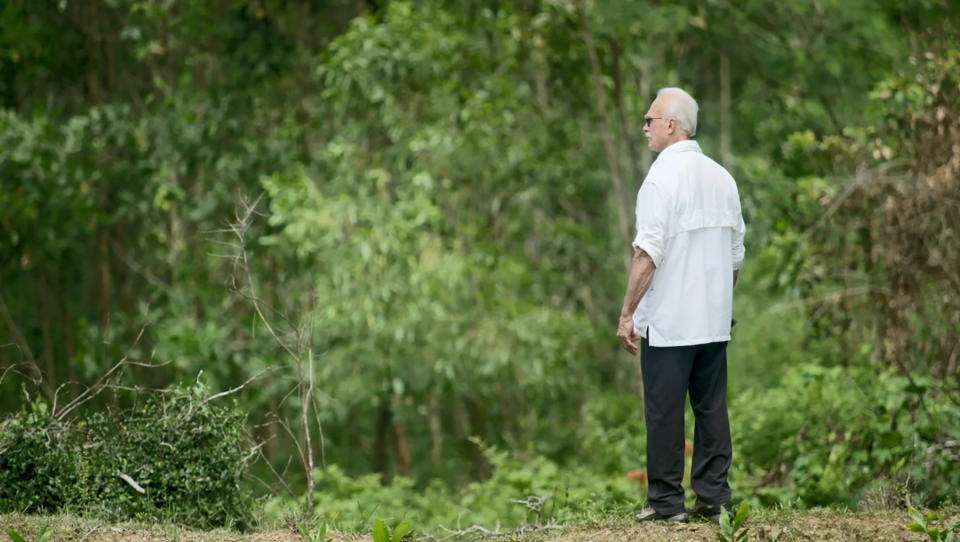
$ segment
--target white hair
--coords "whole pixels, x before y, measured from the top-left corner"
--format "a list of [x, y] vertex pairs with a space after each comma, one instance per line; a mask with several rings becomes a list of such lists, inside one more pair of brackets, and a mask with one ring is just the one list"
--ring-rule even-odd
[[694, 98], [684, 90], [674, 87], [660, 88], [657, 93], [657, 97], [664, 96], [671, 96], [677, 98], [668, 101], [663, 114], [665, 118], [672, 118], [676, 119], [680, 128], [686, 133], [688, 137], [692, 137], [696, 134], [697, 122], [698, 104]]

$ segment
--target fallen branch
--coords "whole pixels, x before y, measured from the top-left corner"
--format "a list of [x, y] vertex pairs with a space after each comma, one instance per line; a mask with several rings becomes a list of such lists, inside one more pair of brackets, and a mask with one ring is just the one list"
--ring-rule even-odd
[[529, 496], [522, 500], [512, 499], [510, 502], [523, 505], [528, 509], [537, 513], [537, 525], [542, 524], [542, 512], [544, 504], [549, 498], [548, 496], [544, 497], [538, 496]]

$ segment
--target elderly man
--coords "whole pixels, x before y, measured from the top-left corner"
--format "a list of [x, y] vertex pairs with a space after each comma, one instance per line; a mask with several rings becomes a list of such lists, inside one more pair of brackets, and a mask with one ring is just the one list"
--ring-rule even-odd
[[[691, 515], [718, 521], [722, 509], [730, 509], [731, 491], [726, 477], [733, 457], [726, 401], [727, 377], [726, 346], [731, 336], [733, 288], [744, 256], [743, 241], [745, 230], [736, 183], [725, 169], [703, 154], [697, 142], [691, 140], [696, 131], [698, 104], [687, 92], [676, 88], [661, 88], [646, 115], [643, 129], [652, 150], [659, 153], [640, 189], [637, 197], [635, 251], [617, 333], [623, 347], [634, 356], [640, 350], [644, 390], [647, 439], [648, 504], [652, 511], [636, 516], [639, 521], [656, 520], [686, 522]], [[691, 483], [698, 500], [689, 512], [684, 508], [684, 417], [687, 392], [696, 418]]]

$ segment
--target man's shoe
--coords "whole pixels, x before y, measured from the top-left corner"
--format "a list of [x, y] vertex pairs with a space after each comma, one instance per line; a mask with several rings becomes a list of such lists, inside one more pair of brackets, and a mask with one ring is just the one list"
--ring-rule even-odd
[[712, 505], [699, 501], [697, 501], [692, 508], [687, 511], [689, 517], [706, 519], [714, 523], [719, 523], [722, 512], [725, 509], [728, 513], [732, 513], [732, 507], [729, 501], [724, 503]]
[[638, 514], [633, 518], [639, 522], [661, 521], [665, 522], [686, 523], [689, 521], [688, 513], [680, 512], [676, 514], [670, 514], [668, 515], [662, 514], [654, 510]]

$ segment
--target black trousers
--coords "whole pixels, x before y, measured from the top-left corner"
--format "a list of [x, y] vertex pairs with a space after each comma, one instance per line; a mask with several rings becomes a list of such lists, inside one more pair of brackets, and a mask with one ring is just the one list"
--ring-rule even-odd
[[732, 494], [726, 477], [733, 457], [728, 414], [726, 403], [727, 377], [726, 342], [674, 347], [651, 347], [647, 339], [641, 339], [641, 365], [643, 380], [647, 441], [648, 505], [661, 514], [674, 514], [684, 511], [684, 490], [682, 486], [685, 455], [684, 424], [685, 402], [688, 391], [695, 419], [691, 485], [699, 501], [709, 504], [721, 504], [730, 501]]

